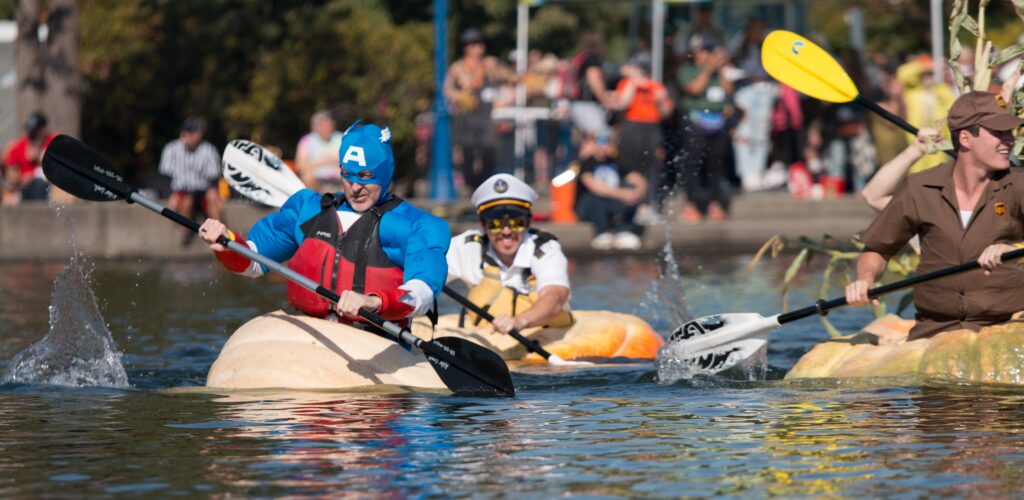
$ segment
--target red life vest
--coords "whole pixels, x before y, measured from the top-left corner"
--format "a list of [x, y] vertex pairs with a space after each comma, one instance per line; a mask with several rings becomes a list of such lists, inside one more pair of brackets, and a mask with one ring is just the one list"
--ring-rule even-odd
[[[361, 293], [394, 289], [404, 283], [404, 271], [392, 262], [382, 249], [379, 238], [379, 227], [382, 216], [403, 201], [395, 196], [381, 205], [370, 208], [343, 234], [336, 208], [345, 200], [328, 193], [321, 200], [322, 211], [301, 225], [305, 238], [289, 263], [290, 268], [340, 295], [345, 289]], [[324, 318], [331, 310], [331, 303], [316, 294], [294, 283], [288, 282], [288, 301], [302, 312], [313, 317]]]

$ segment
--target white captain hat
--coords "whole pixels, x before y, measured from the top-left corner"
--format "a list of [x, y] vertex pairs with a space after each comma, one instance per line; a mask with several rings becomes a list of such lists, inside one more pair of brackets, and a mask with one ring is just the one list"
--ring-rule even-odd
[[483, 182], [474, 192], [470, 200], [481, 214], [493, 208], [500, 207], [504, 208], [517, 207], [530, 211], [538, 196], [536, 192], [526, 183], [512, 175], [503, 173], [492, 176]]

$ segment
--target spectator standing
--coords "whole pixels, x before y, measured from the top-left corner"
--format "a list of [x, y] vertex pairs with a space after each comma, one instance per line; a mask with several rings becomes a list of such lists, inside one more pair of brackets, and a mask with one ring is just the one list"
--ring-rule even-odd
[[681, 36], [674, 37], [673, 52], [677, 59], [677, 65], [681, 65], [687, 59], [692, 58], [690, 40], [696, 35], [702, 35], [718, 41], [724, 41], [727, 39], [724, 31], [715, 24], [713, 3], [709, 0], [698, 3], [696, 21], [682, 32]]
[[496, 139], [491, 118], [492, 104], [498, 93], [498, 87], [505, 77], [494, 73], [501, 66], [495, 63], [485, 63], [486, 46], [481, 31], [471, 27], [462, 33], [459, 40], [463, 55], [448, 68], [443, 88], [443, 93], [452, 113], [453, 163], [460, 166], [464, 185], [474, 190], [484, 179], [488, 178], [495, 164]]
[[593, 223], [596, 235], [590, 246], [596, 249], [637, 249], [641, 247], [640, 229], [633, 221], [638, 205], [647, 197], [648, 183], [644, 174], [616, 162], [609, 151], [608, 138], [600, 135], [597, 139], [586, 137], [581, 146], [581, 162], [576, 211], [581, 220]]
[[[877, 167], [877, 155], [867, 125], [867, 117], [863, 107], [853, 102], [828, 105], [825, 110], [822, 131], [825, 142], [826, 167], [831, 180], [832, 189], [837, 194], [859, 192]], [[856, 50], [847, 48], [839, 50], [839, 60], [858, 88], [865, 88], [865, 79], [859, 54]]]
[[715, 221], [725, 219], [729, 201], [728, 189], [725, 184], [731, 158], [731, 147], [726, 121], [728, 101], [733, 91], [732, 82], [723, 75], [729, 62], [726, 52], [719, 46], [718, 41], [705, 34], [698, 33], [691, 38], [690, 45], [692, 58], [681, 67], [677, 75], [677, 81], [681, 88], [682, 128], [682, 146], [681, 156], [682, 168], [682, 181], [688, 199], [681, 215], [686, 222], [699, 222], [705, 216]]
[[778, 94], [777, 85], [772, 81], [761, 63], [761, 45], [764, 39], [763, 24], [759, 19], [750, 19], [747, 24], [744, 34], [734, 45], [732, 53], [741, 75], [735, 94], [735, 106], [742, 111], [732, 139], [738, 174], [744, 191], [755, 191], [770, 187], [763, 182], [769, 154], [771, 150], [771, 125], [773, 105]]
[[[944, 130], [947, 113], [955, 99], [953, 92], [949, 85], [934, 80], [932, 69], [933, 62], [928, 55], [918, 57], [897, 69], [897, 76], [905, 86], [903, 97], [905, 103], [908, 123], [918, 128], [933, 128]], [[949, 160], [943, 153], [936, 152], [925, 155], [911, 167], [911, 172], [921, 171]], [[904, 136], [910, 138], [909, 133]]]
[[771, 155], [776, 162], [780, 162], [788, 168], [794, 163], [801, 160], [803, 146], [802, 133], [804, 129], [804, 117], [800, 95], [795, 89], [780, 83], [778, 87], [778, 98], [772, 113], [771, 122], [772, 146]]
[[584, 134], [594, 137], [611, 135], [605, 111], [612, 105], [610, 94], [607, 90], [602, 66], [603, 62], [603, 42], [600, 34], [595, 31], [586, 31], [581, 37], [578, 51], [572, 60], [573, 77], [570, 82], [569, 94], [571, 99], [570, 116], [574, 126]]
[[491, 103], [491, 125], [495, 138], [495, 159], [494, 164], [485, 169], [488, 173], [499, 172], [509, 173], [518, 168], [515, 145], [516, 122], [515, 118], [516, 96], [516, 89], [513, 84], [517, 78], [511, 69], [516, 64], [514, 51], [509, 55], [508, 64], [496, 57], [490, 56], [484, 58], [484, 67], [486, 74], [493, 75], [495, 84], [490, 92], [493, 96]]
[[[648, 186], [658, 185], [663, 174], [664, 156], [663, 141], [660, 122], [672, 113], [674, 106], [662, 84], [650, 78], [651, 59], [649, 54], [641, 53], [633, 57], [629, 64], [623, 66], [622, 71], [623, 78], [619, 81], [614, 97], [614, 109], [624, 110], [624, 119], [620, 131], [618, 152], [621, 165], [625, 170], [638, 173], [646, 177]], [[653, 193], [648, 192], [639, 210], [643, 213], [640, 219], [651, 219], [656, 211]]]
[[[220, 220], [223, 202], [217, 188], [221, 175], [219, 154], [214, 146], [203, 139], [206, 127], [205, 121], [201, 118], [193, 116], [184, 121], [178, 138], [168, 143], [162, 151], [159, 167], [159, 173], [170, 177], [172, 193], [168, 203], [170, 209], [194, 219], [202, 211], [208, 218]], [[186, 230], [182, 242], [183, 246], [188, 245], [196, 235], [192, 230]]]
[[556, 69], [548, 83], [546, 92], [552, 99], [551, 119], [556, 130], [552, 133], [556, 136], [555, 153], [552, 171], [552, 178], [569, 167], [570, 162], [576, 159], [572, 141], [573, 126], [571, 119], [571, 90], [576, 86], [573, 82], [573, 71], [571, 61], [564, 59], [557, 59]]
[[340, 190], [339, 151], [343, 134], [336, 129], [336, 122], [328, 111], [322, 110], [313, 114], [310, 120], [310, 132], [303, 136], [298, 143], [296, 153], [296, 168], [301, 179], [307, 187], [318, 191], [322, 190], [321, 184], [332, 185]]
[[[877, 79], [879, 85], [870, 90], [871, 99], [878, 103], [881, 107], [897, 116], [906, 117], [906, 107], [903, 100], [903, 84], [895, 77], [893, 68], [889, 68], [884, 56], [876, 55], [871, 74]], [[868, 121], [871, 135], [878, 155], [879, 163], [885, 163], [895, 157], [908, 145], [905, 133], [902, 130], [876, 114], [869, 114]]]
[[5, 203], [15, 204], [20, 200], [46, 200], [48, 196], [49, 184], [45, 178], [40, 162], [45, 150], [56, 134], [49, 130], [46, 116], [39, 112], [33, 112], [27, 117], [24, 125], [25, 133], [10, 144], [5, 155], [4, 164], [7, 169], [6, 176]]
[[[552, 175], [552, 166], [556, 155], [558, 143], [558, 123], [551, 115], [538, 119], [533, 123], [532, 132], [527, 134], [527, 147], [533, 150], [533, 183], [539, 193], [545, 194]], [[558, 58], [552, 54], [543, 55], [538, 51], [531, 51], [528, 69], [524, 79], [527, 92], [527, 106], [552, 110], [559, 93], [557, 74], [558, 68]]]

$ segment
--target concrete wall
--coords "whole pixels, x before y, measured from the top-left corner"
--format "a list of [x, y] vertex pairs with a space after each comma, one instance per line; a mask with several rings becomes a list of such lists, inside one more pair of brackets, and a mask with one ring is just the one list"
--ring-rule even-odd
[[[71, 239], [94, 258], [109, 259], [148, 258], [166, 259], [189, 258], [208, 258], [210, 252], [198, 241], [184, 248], [181, 243], [183, 228], [145, 208], [121, 202], [97, 203], [80, 202], [57, 210], [41, 203], [26, 203], [16, 207], [0, 207], [0, 260], [43, 260], [66, 259], [71, 253]], [[754, 253], [770, 237], [777, 234], [790, 237], [808, 236], [817, 239], [826, 233], [842, 241], [867, 227], [875, 214], [861, 202], [853, 198], [818, 202], [794, 200], [785, 194], [746, 195], [734, 202], [731, 219], [723, 222], [692, 225], [673, 223], [669, 231], [675, 251], [690, 254], [733, 254]], [[593, 234], [589, 224], [557, 225], [539, 222], [536, 227], [556, 234], [569, 256], [601, 255], [589, 247]], [[269, 210], [243, 202], [230, 202], [226, 209], [226, 219], [230, 227], [245, 231]], [[464, 204], [446, 208], [447, 217], [451, 222], [453, 235], [477, 226], [471, 208]], [[651, 253], [660, 250], [665, 242], [665, 226], [647, 227], [643, 250], [629, 253]], [[538, 214], [547, 210], [544, 206], [537, 206]], [[419, 205], [435, 211], [442, 208]], [[615, 255], [621, 255], [622, 251], [610, 251]]]

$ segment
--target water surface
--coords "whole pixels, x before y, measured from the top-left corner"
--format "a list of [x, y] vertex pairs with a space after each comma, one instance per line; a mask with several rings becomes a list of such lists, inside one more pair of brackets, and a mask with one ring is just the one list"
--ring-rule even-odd
[[[1022, 489], [1024, 393], [1014, 388], [955, 386], [864, 386], [848, 383], [731, 382], [708, 378], [660, 385], [652, 364], [580, 371], [569, 374], [515, 373], [516, 399], [467, 398], [425, 393], [394, 394], [325, 392], [209, 393], [201, 390], [206, 372], [231, 331], [251, 317], [284, 305], [284, 282], [268, 280], [257, 282], [225, 274], [209, 261], [192, 262], [97, 262], [91, 284], [107, 327], [122, 356], [130, 387], [122, 389], [10, 384], [0, 386], [0, 496], [160, 495], [261, 496], [330, 494], [365, 497], [520, 496], [540, 498], [571, 493], [588, 497], [769, 496], [1009, 496]], [[777, 313], [784, 262], [766, 262], [748, 275], [745, 256], [716, 260], [681, 258], [681, 280], [669, 295], [650, 293], [659, 270], [648, 258], [573, 261], [574, 307], [639, 312], [664, 334], [674, 328], [682, 311], [697, 315], [725, 312]], [[11, 358], [47, 333], [52, 283], [65, 264], [0, 264], [0, 369], [5, 370]], [[776, 378], [825, 334], [816, 318], [788, 324], [772, 335], [767, 357]], [[812, 303], [819, 283], [813, 273], [801, 279], [790, 299], [794, 307]], [[865, 310], [844, 309], [829, 316], [840, 329], [853, 330], [871, 318]], [[674, 303], [650, 303], [674, 295]]]

